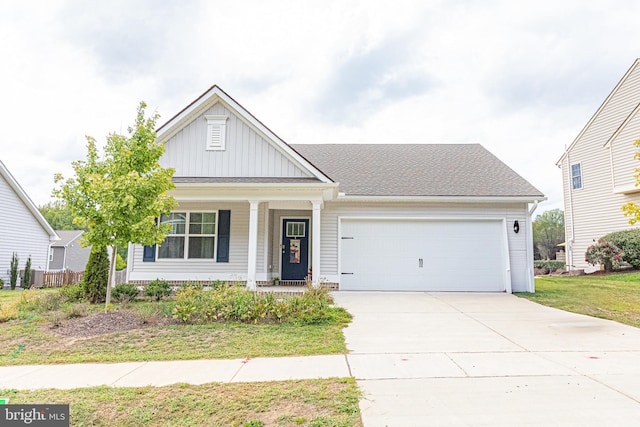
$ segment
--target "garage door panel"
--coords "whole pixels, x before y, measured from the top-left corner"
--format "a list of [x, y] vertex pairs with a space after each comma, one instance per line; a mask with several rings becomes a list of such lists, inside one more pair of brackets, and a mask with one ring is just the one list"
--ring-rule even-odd
[[342, 220], [341, 263], [341, 289], [348, 290], [464, 291], [504, 291], [506, 287], [507, 252], [502, 220], [361, 220]]

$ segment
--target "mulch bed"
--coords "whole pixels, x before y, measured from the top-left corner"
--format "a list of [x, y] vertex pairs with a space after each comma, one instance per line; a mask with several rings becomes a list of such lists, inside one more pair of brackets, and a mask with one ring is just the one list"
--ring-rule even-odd
[[84, 317], [68, 319], [61, 326], [54, 328], [56, 333], [64, 336], [81, 337], [90, 337], [98, 335], [137, 329], [158, 325], [165, 325], [178, 323], [176, 319], [163, 317], [159, 317], [150, 323], [143, 323], [134, 313], [124, 310], [118, 311], [97, 313]]

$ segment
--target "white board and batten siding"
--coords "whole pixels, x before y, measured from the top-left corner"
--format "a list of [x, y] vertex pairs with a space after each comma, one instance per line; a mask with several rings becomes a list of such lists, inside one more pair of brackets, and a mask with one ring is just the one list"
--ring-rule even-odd
[[[448, 257], [446, 268], [465, 269], [479, 275], [478, 269], [483, 269], [482, 265], [489, 263], [491, 268], [500, 270], [493, 275], [501, 282], [494, 286], [490, 284], [482, 285], [485, 291], [495, 290], [508, 291], [510, 282], [511, 291], [529, 291], [531, 273], [528, 261], [533, 252], [527, 248], [527, 236], [529, 229], [527, 222], [528, 210], [527, 204], [428, 204], [331, 202], [325, 204], [321, 218], [321, 277], [331, 282], [342, 281], [342, 263], [346, 256], [352, 257], [358, 254], [343, 253], [342, 239], [346, 223], [356, 223], [356, 227], [367, 226], [367, 220], [384, 220], [394, 225], [378, 229], [387, 232], [399, 225], [407, 234], [411, 227], [417, 228], [415, 232], [433, 236], [436, 230], [433, 226], [435, 220], [455, 226], [449, 231], [452, 239], [464, 239], [465, 233], [486, 233], [478, 236], [468, 235], [470, 241], [483, 242], [495, 253], [493, 258], [482, 261], [483, 254], [473, 249], [463, 252], [455, 249], [455, 242], [442, 241], [441, 236], [437, 236], [431, 244], [435, 247], [441, 244], [444, 254], [433, 252], [434, 257]], [[389, 252], [396, 250], [403, 240], [403, 233], [399, 232], [395, 240], [394, 247], [385, 247], [381, 243], [376, 247], [381, 251]], [[513, 224], [516, 219], [521, 229], [517, 235], [513, 230]], [[424, 260], [426, 270], [434, 262], [421, 256]], [[373, 259], [376, 264], [383, 262], [384, 257]], [[506, 248], [500, 242], [506, 235]], [[482, 247], [481, 243], [477, 246], [470, 246], [467, 241], [466, 247]], [[411, 245], [415, 245], [415, 239], [410, 237]], [[509, 278], [503, 280], [503, 274], [508, 274]], [[418, 260], [412, 259], [411, 266]], [[473, 290], [471, 285], [465, 290]], [[479, 228], [473, 225], [482, 224]], [[509, 252], [502, 254], [503, 249]]]
[[[249, 203], [234, 203], [184, 202], [174, 209], [175, 212], [186, 211], [196, 212], [218, 210], [230, 210], [230, 227], [229, 262], [215, 262], [210, 260], [168, 259], [157, 259], [153, 262], [143, 262], [143, 247], [139, 245], [132, 245], [132, 254], [128, 280], [153, 280], [159, 278], [167, 280], [200, 280], [204, 281], [221, 280], [246, 280], [248, 264]], [[267, 205], [264, 203], [259, 206], [258, 220], [257, 270], [260, 274], [257, 280], [266, 280], [267, 246], [265, 228], [267, 223], [265, 217]]]
[[[573, 235], [574, 241], [571, 254], [572, 258], [567, 261], [571, 268], [591, 268], [585, 261], [585, 251], [594, 241], [611, 232], [631, 228], [621, 209], [622, 205], [630, 201], [640, 201], [640, 192], [623, 193], [618, 191], [622, 187], [632, 187], [635, 182], [633, 169], [640, 166], [640, 162], [632, 158], [635, 151], [633, 143], [640, 135], [640, 117], [629, 117], [630, 114], [638, 104], [640, 92], [640, 63], [637, 63], [623, 82], [611, 95], [571, 147], [568, 153], [561, 161], [564, 197], [565, 225], [566, 238], [569, 243]], [[570, 165], [580, 163], [582, 175], [582, 189], [571, 189]], [[630, 119], [623, 128], [619, 129], [623, 122]], [[609, 146], [604, 146], [609, 141]]]
[[[166, 150], [160, 161], [162, 167], [175, 167], [177, 177], [311, 177], [310, 173], [302, 168], [276, 148], [251, 126], [241, 119], [222, 103], [218, 102], [203, 113], [166, 141], [165, 146]], [[206, 138], [207, 126], [206, 115], [227, 116], [226, 127], [226, 149], [221, 151], [206, 151]]]
[[0, 175], [0, 276], [7, 285], [9, 281], [9, 274], [7, 274], [13, 252], [17, 252], [19, 259], [19, 268], [24, 269], [27, 258], [31, 257], [32, 268], [46, 271], [48, 260], [48, 253], [50, 241], [50, 236], [10, 186], [4, 177]]

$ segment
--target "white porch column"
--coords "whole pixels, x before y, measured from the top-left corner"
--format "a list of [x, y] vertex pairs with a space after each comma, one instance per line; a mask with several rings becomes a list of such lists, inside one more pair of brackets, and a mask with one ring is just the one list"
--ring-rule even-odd
[[318, 201], [312, 201], [312, 232], [311, 236], [312, 240], [312, 277], [313, 285], [317, 287], [321, 276], [320, 255], [321, 229], [321, 213], [322, 203]]
[[250, 205], [249, 226], [248, 256], [247, 286], [251, 290], [256, 290], [256, 277], [257, 255], [258, 227], [258, 215], [259, 201], [249, 201]]

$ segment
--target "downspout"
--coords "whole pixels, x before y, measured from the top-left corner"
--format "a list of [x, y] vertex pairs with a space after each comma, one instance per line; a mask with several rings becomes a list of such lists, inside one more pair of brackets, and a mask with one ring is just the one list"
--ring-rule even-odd
[[528, 275], [527, 280], [528, 284], [527, 287], [527, 291], [532, 293], [535, 292], [534, 280], [533, 263], [533, 248], [532, 225], [532, 216], [537, 208], [539, 201], [535, 200], [532, 207], [528, 210], [526, 243], [529, 253], [527, 257], [527, 267]]
[[570, 161], [569, 152], [565, 144], [565, 149], [567, 160], [568, 191], [569, 197], [570, 222], [569, 226], [570, 233], [570, 237], [567, 242], [567, 257], [569, 261], [566, 263], [566, 267], [567, 271], [571, 270], [573, 266], [573, 254], [574, 232], [573, 204], [572, 199], [572, 186], [571, 165]]

